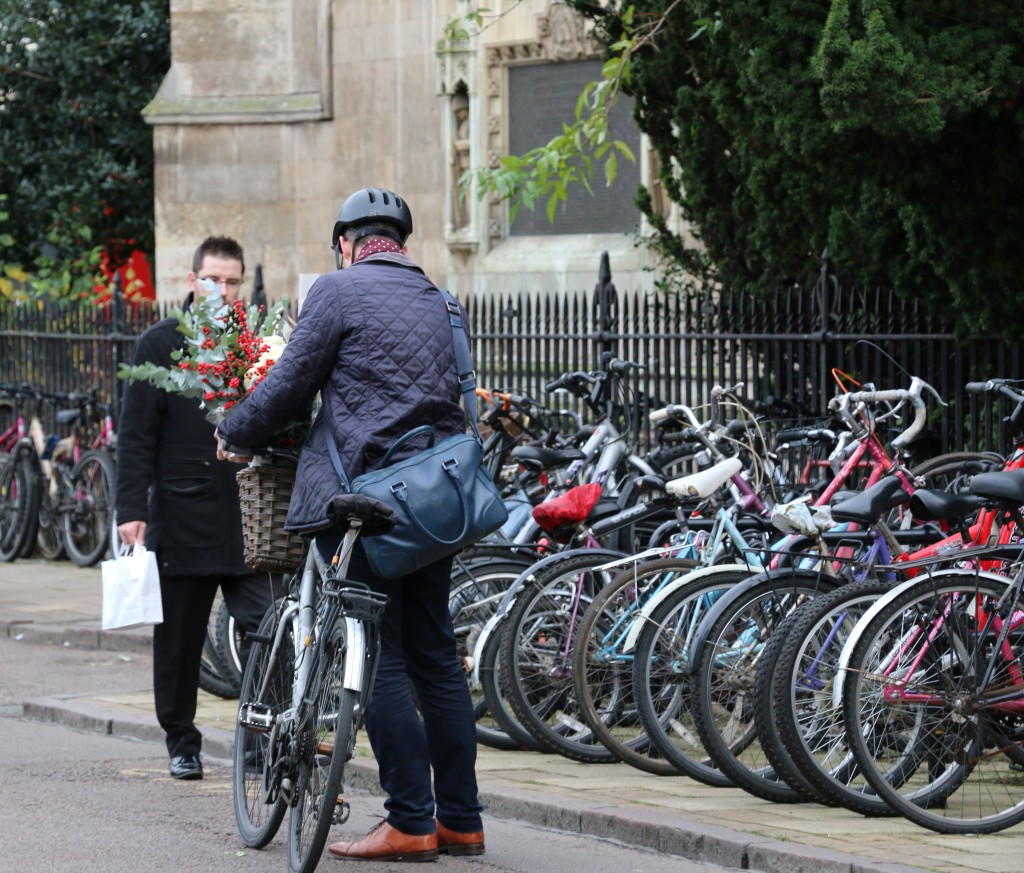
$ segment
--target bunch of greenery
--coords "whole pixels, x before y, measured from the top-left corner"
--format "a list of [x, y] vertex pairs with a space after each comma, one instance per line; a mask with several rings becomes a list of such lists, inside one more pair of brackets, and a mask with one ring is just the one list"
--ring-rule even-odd
[[169, 0], [77, 0], [73, 3], [55, 3], [50, 0], [0, 0], [0, 191], [7, 193], [7, 239], [0, 257], [5, 266], [15, 265], [37, 282], [27, 291], [61, 296], [76, 295], [93, 281], [102, 252], [111, 268], [120, 266], [134, 248], [153, 253], [154, 196], [152, 132], [140, 113], [152, 99], [170, 63]]
[[640, 189], [637, 202], [656, 231], [651, 243], [682, 272], [754, 294], [814, 275], [824, 249], [847, 279], [893, 288], [963, 330], [1017, 335], [1024, 329], [1024, 310], [1013, 303], [1024, 264], [1024, 248], [1016, 238], [1024, 216], [1024, 163], [1019, 159], [1024, 130], [1024, 11], [1017, 0], [993, 0], [981, 9], [969, 0], [900, 3], [895, 0], [736, 0], [712, 6], [702, 0], [647, 0], [642, 4], [611, 0], [565, 0], [592, 23], [608, 54], [602, 78], [561, 142], [527, 156], [512, 156], [495, 170], [475, 173], [480, 197], [495, 194], [527, 205], [553, 193], [614, 140], [615, 132], [602, 126], [603, 100], [620, 89], [633, 96], [636, 121], [660, 158], [660, 181], [699, 244], [694, 245], [654, 209], [648, 191]]
[[[276, 302], [265, 315], [262, 307], [248, 305], [241, 301], [215, 308], [207, 305], [200, 298], [191, 308], [177, 312], [178, 330], [183, 336], [182, 346], [170, 354], [176, 365], [170, 368], [151, 363], [121, 365], [117, 377], [133, 381], [145, 381], [167, 392], [197, 398], [212, 422], [219, 423], [231, 408], [244, 400], [266, 375], [287, 345], [286, 299]], [[301, 436], [293, 430], [288, 435], [294, 438]]]

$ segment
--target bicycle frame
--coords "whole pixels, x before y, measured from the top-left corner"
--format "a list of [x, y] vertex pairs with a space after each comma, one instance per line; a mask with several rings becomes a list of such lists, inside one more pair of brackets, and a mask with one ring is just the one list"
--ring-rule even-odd
[[[888, 703], [900, 702], [936, 706], [946, 705], [948, 700], [930, 693], [908, 691], [905, 680], [915, 675], [934, 642], [942, 632], [959, 599], [950, 595], [939, 617], [928, 627], [916, 627], [895, 646], [888, 663], [878, 671], [881, 676], [893, 678], [881, 694]], [[1008, 633], [1024, 625], [1024, 614], [1017, 613], [1011, 621], [1005, 622], [994, 610], [983, 616], [981, 601], [973, 605], [983, 626], [973, 633], [983, 637], [995, 630], [996, 640], [979, 685], [985, 688], [991, 679], [997, 659], [1002, 658], [1006, 664], [1011, 684], [1010, 689], [997, 696], [987, 696], [985, 708], [1005, 712], [1024, 712], [1024, 677], [1009, 642]], [[1014, 580], [1007, 580], [1007, 589], [1000, 599], [1000, 604], [1010, 595], [1018, 595], [1024, 585], [1024, 574], [1018, 573]], [[913, 661], [899, 671], [902, 675], [894, 677], [894, 665], [901, 664], [901, 656], [913, 652]], [[976, 670], [978, 665], [966, 664], [967, 670]]]
[[286, 625], [291, 625], [294, 650], [295, 675], [293, 680], [291, 706], [274, 721], [258, 709], [270, 691], [271, 676], [266, 676], [255, 701], [243, 701], [238, 718], [243, 724], [271, 731], [273, 742], [280, 730], [291, 730], [301, 719], [316, 673], [320, 641], [333, 629], [339, 618], [344, 621], [347, 652], [342, 686], [360, 694], [360, 712], [364, 715], [375, 671], [376, 657], [369, 656], [376, 651], [377, 640], [366, 633], [370, 612], [382, 609], [386, 598], [356, 587], [336, 586], [330, 583], [346, 572], [358, 531], [357, 527], [347, 531], [341, 545], [338, 571], [324, 560], [317, 549], [315, 539], [310, 541], [299, 584], [298, 596], [284, 606], [279, 617], [271, 650], [271, 658], [276, 658], [282, 646]]

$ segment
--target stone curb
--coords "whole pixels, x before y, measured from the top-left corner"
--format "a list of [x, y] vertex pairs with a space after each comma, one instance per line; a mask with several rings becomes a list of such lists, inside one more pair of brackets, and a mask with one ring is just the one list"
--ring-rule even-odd
[[[921, 869], [895, 864], [876, 864], [857, 856], [792, 842], [785, 843], [695, 821], [679, 814], [651, 808], [641, 814], [634, 808], [610, 805], [596, 806], [585, 799], [561, 796], [555, 801], [545, 801], [538, 793], [500, 779], [480, 779], [480, 797], [487, 814], [550, 829], [605, 839], [719, 866], [768, 873], [922, 873]], [[71, 697], [34, 698], [22, 704], [24, 718], [108, 735], [162, 744], [164, 736], [155, 718], [124, 717]], [[359, 759], [346, 765], [345, 782], [350, 788], [380, 795], [376, 762]], [[203, 726], [204, 754], [230, 760], [233, 753], [233, 734], [221, 728]], [[43, 633], [40, 640], [54, 635]]]
[[150, 652], [152, 644], [152, 632], [151, 628], [122, 631], [105, 631], [95, 626], [95, 622], [83, 622], [79, 625], [73, 624], [54, 624], [15, 620], [0, 620], [0, 636], [12, 639], [19, 639], [40, 644], [77, 646], [83, 648], [128, 652]]

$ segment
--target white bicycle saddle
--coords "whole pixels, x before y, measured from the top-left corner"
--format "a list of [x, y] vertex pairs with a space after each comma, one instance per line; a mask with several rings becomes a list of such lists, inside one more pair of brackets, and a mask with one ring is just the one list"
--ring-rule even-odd
[[720, 462], [706, 470], [666, 482], [666, 492], [672, 496], [702, 499], [708, 497], [742, 469], [742, 463], [739, 458], [733, 457]]

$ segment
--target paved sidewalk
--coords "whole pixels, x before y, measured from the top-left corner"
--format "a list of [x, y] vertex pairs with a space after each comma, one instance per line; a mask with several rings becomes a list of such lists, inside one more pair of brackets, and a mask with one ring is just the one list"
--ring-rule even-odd
[[[779, 805], [753, 798], [739, 789], [715, 789], [682, 777], [654, 777], [624, 765], [584, 765], [557, 756], [526, 752], [502, 752], [480, 747], [477, 769], [486, 815], [521, 820], [566, 831], [588, 833], [720, 865], [778, 873], [915, 873], [923, 869], [948, 873], [1016, 873], [1022, 869], [1024, 827], [982, 837], [945, 836], [929, 832], [901, 819], [867, 819], [844, 810], [811, 804]], [[127, 651], [146, 651], [152, 634], [148, 631], [101, 632], [99, 628], [100, 569], [80, 569], [69, 563], [30, 559], [0, 566], [0, 635], [33, 643]], [[146, 687], [130, 693], [84, 694], [72, 688], [57, 696], [24, 701], [24, 713], [31, 718], [160, 742], [163, 737], [154, 717], [151, 691]], [[198, 720], [204, 731], [204, 752], [217, 757], [230, 757], [236, 703], [201, 693]], [[346, 781], [355, 787], [377, 790], [375, 763], [363, 744], [360, 755], [346, 770]], [[3, 672], [18, 668], [8, 663]]]

